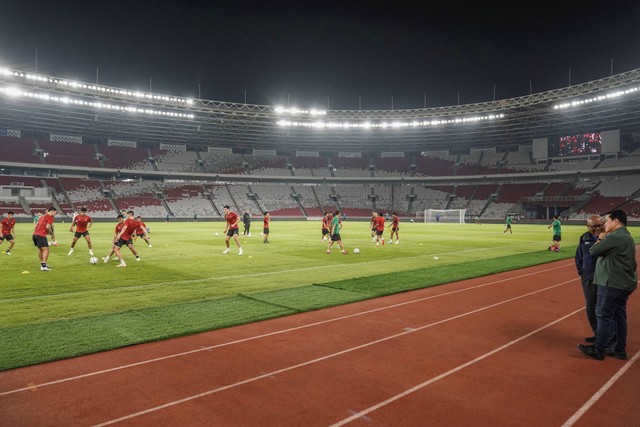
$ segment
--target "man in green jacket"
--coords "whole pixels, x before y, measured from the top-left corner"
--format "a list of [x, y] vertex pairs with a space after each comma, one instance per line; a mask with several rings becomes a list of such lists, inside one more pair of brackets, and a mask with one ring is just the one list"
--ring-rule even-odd
[[609, 214], [604, 223], [605, 231], [599, 235], [597, 242], [592, 246], [589, 252], [593, 256], [598, 257], [593, 281], [597, 286], [597, 300], [596, 307], [597, 327], [595, 344], [591, 346], [577, 345], [582, 353], [597, 360], [603, 360], [606, 355], [623, 360], [627, 359], [626, 349], [627, 321], [626, 305], [630, 295], [637, 287], [635, 243], [627, 228], [627, 217], [625, 212], [621, 210], [615, 210]]

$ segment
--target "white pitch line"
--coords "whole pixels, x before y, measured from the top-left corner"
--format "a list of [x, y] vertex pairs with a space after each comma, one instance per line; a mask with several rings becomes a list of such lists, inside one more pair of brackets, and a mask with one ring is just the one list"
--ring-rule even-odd
[[[257, 376], [224, 386], [160, 405], [115, 419], [110, 420], [96, 425], [93, 427], [102, 427], [124, 421], [184, 403], [253, 382], [317, 363], [388, 341], [451, 321], [474, 314], [520, 299], [556, 288], [578, 279], [572, 279], [554, 285], [505, 300], [441, 320], [415, 328], [410, 331], [405, 331], [337, 352], [304, 362]], [[499, 351], [543, 329], [568, 317], [584, 310], [584, 306], [568, 315], [530, 333], [499, 348], [488, 353], [483, 357], [477, 358], [460, 366], [465, 367]], [[361, 412], [354, 419], [366, 414]]]
[[622, 376], [640, 357], [640, 350], [628, 361], [616, 373], [575, 413], [561, 426], [563, 427], [571, 427], [607, 392]]
[[424, 388], [459, 371], [485, 359], [497, 353], [522, 341], [527, 338], [572, 316], [584, 310], [584, 306], [529, 333], [511, 341], [491, 351], [441, 374], [411, 388], [407, 390], [355, 414], [336, 423], [331, 425], [331, 427], [337, 427], [342, 426], [351, 422], [383, 407], [398, 400]]
[[[399, 307], [459, 293], [478, 289], [493, 285], [518, 279], [563, 268], [568, 265], [563, 265], [512, 277], [493, 281], [465, 288], [395, 304], [390, 305], [321, 321], [246, 338], [169, 355], [102, 370], [43, 383], [35, 385], [36, 387], [41, 388], [94, 376], [113, 372], [179, 357], [252, 341], [260, 339], [331, 323]], [[24, 387], [22, 388], [0, 392], [0, 397], [25, 391], [31, 390], [33, 387]]]
[[[73, 292], [51, 294], [4, 299], [0, 299], [0, 303], [9, 303], [71, 296], [128, 291], [134, 291], [154, 287], [180, 285], [211, 281], [226, 281], [241, 278], [258, 277], [279, 274], [295, 273], [299, 272], [326, 269], [326, 266], [314, 266], [294, 269], [281, 270], [270, 272], [265, 272], [223, 276], [214, 276], [205, 278], [166, 282], [152, 283], [140, 285], [101, 289], [95, 289]], [[401, 258], [403, 260], [436, 256], [455, 255], [463, 253], [477, 252], [496, 249], [494, 248], [475, 248], [458, 251], [446, 252], [431, 254], [424, 254]], [[379, 264], [381, 260], [373, 260], [354, 263], [333, 265], [332, 269], [342, 267], [351, 268], [355, 265], [369, 264], [372, 263]], [[529, 246], [533, 243], [540, 243], [538, 242], [532, 242], [524, 244], [509, 247], [512, 248], [523, 246]]]

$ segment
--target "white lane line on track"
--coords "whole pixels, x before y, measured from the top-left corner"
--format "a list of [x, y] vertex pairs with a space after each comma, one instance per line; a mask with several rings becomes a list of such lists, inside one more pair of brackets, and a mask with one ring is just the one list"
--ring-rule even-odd
[[[360, 345], [304, 362], [230, 384], [160, 405], [95, 425], [94, 427], [101, 427], [114, 424], [174, 406], [257, 381], [317, 363], [388, 341], [451, 321], [487, 310], [502, 305], [565, 285], [578, 279], [572, 279], [551, 286], [508, 299], [438, 321], [417, 327], [410, 331], [406, 331], [392, 335]], [[466, 367], [532, 335], [541, 330], [564, 319], [584, 310], [584, 306], [579, 309], [545, 326], [523, 336], [461, 366]], [[462, 368], [460, 367], [448, 372], [452, 373]], [[367, 414], [360, 412], [356, 418]]]
[[[205, 278], [166, 282], [153, 283], [141, 285], [119, 287], [117, 288], [96, 289], [73, 292], [20, 297], [16, 298], [0, 299], [0, 303], [9, 303], [71, 296], [119, 292], [126, 291], [133, 291], [155, 287], [181, 285], [211, 281], [226, 281], [241, 278], [260, 277], [278, 274], [296, 273], [306, 271], [321, 270], [326, 268], [326, 266], [316, 266], [294, 269], [280, 270], [276, 271], [224, 276], [214, 276]], [[463, 253], [477, 252], [496, 249], [494, 248], [475, 248], [457, 251], [418, 255], [411, 257], [402, 258], [402, 260], [417, 258], [431, 258], [432, 256], [455, 255]], [[333, 265], [334, 268], [346, 267], [352, 269], [354, 265], [358, 265], [374, 263], [379, 264], [379, 260], [354, 263]], [[510, 247], [531, 246], [531, 243], [523, 244]]]
[[638, 359], [640, 359], [640, 350], [628, 361], [622, 367], [575, 413], [561, 426], [563, 427], [571, 427], [607, 392]]
[[[173, 354], [120, 366], [61, 379], [38, 384], [35, 386], [41, 388], [67, 382], [118, 371], [157, 362], [224, 347], [269, 337], [313, 327], [320, 326], [338, 321], [357, 317], [403, 306], [468, 291], [474, 290], [501, 283], [519, 279], [564, 268], [572, 264], [568, 264], [542, 270], [497, 280], [465, 288], [395, 304], [390, 305], [321, 321], [246, 338], [196, 349]], [[16, 389], [0, 392], [0, 397], [8, 395], [31, 390], [31, 387], [24, 387]]]
[[441, 374], [411, 388], [407, 390], [355, 414], [336, 423], [331, 425], [331, 427], [337, 427], [342, 426], [351, 422], [398, 400], [424, 388], [459, 371], [485, 359], [532, 336], [533, 335], [558, 323], [584, 310], [584, 307], [570, 313], [533, 331], [507, 343], [491, 351]]

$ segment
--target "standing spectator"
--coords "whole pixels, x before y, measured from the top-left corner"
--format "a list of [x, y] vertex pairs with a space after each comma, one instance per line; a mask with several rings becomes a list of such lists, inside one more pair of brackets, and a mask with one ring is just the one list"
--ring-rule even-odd
[[51, 269], [47, 263], [49, 252], [49, 245], [47, 235], [51, 235], [52, 241], [56, 241], [54, 233], [54, 229], [53, 225], [55, 216], [57, 213], [56, 207], [49, 207], [46, 213], [40, 217], [36, 225], [32, 238], [34, 244], [38, 249], [38, 255], [41, 267], [40, 271], [50, 271]]
[[595, 344], [590, 346], [578, 345], [579, 350], [586, 355], [597, 360], [603, 360], [606, 355], [626, 361], [627, 314], [626, 307], [629, 296], [637, 288], [637, 283], [635, 242], [626, 227], [628, 218], [623, 210], [615, 210], [609, 214], [604, 223], [604, 232], [600, 234], [596, 242], [590, 250], [590, 255], [598, 257], [595, 270], [594, 282], [597, 286], [597, 302], [596, 307], [597, 327]]
[[197, 222], [198, 217], [196, 212], [194, 212], [193, 218], [194, 222]]
[[553, 238], [552, 236], [553, 244], [549, 248], [550, 251], [556, 252], [560, 252], [561, 232], [561, 222], [558, 215], [554, 215], [554, 221], [548, 227], [548, 229], [553, 227]]
[[251, 237], [250, 231], [251, 217], [251, 216], [248, 210], [245, 210], [244, 215], [243, 213], [242, 221], [244, 226], [243, 235], [246, 235], [247, 237]]
[[0, 246], [5, 239], [9, 242], [9, 246], [5, 253], [7, 255], [11, 255], [10, 251], [13, 247], [15, 243], [14, 241], [15, 229], [14, 230], [16, 221], [14, 218], [14, 212], [12, 211], [7, 212], [7, 216], [0, 221], [1, 228], [0, 241]]
[[593, 333], [592, 336], [585, 338], [585, 342], [594, 343], [597, 329], [596, 307], [597, 295], [597, 289], [593, 281], [597, 257], [590, 256], [589, 249], [596, 243], [599, 235], [602, 231], [602, 218], [598, 215], [592, 215], [587, 220], [587, 225], [588, 231], [580, 236], [575, 256], [576, 267], [581, 280], [586, 306], [586, 315]]

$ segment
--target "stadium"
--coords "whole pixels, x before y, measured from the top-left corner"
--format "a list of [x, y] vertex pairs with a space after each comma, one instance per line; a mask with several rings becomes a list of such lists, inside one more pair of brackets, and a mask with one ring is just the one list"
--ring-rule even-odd
[[[574, 348], [589, 333], [574, 255], [588, 216], [624, 209], [636, 243], [640, 235], [640, 68], [538, 93], [477, 103], [406, 109], [325, 109], [303, 105], [264, 105], [210, 100], [101, 84], [0, 64], [0, 213], [14, 212], [16, 247], [9, 252], [3, 242], [0, 269], [0, 418], [10, 425], [569, 425], [637, 424], [635, 388], [639, 380], [638, 298], [629, 299], [628, 359], [609, 357], [597, 367]], [[139, 259], [123, 249], [128, 268], [119, 269], [109, 260], [117, 214], [130, 210], [145, 219], [153, 247], [136, 240]], [[51, 271], [40, 271], [31, 239], [34, 221], [54, 206], [56, 238], [49, 236]], [[238, 247], [225, 252], [225, 206], [252, 219], [251, 233], [238, 236]], [[340, 212], [346, 257], [322, 239], [320, 221], [326, 212]], [[387, 239], [391, 224], [385, 224], [382, 246], [371, 239], [371, 212], [401, 217], [401, 238]], [[83, 238], [68, 252], [77, 213], [83, 207], [92, 218], [91, 239], [98, 261]], [[562, 251], [550, 252], [552, 217], [563, 220]], [[263, 216], [271, 215], [270, 242], [262, 239]], [[505, 218], [514, 218], [513, 235], [505, 234]]]

